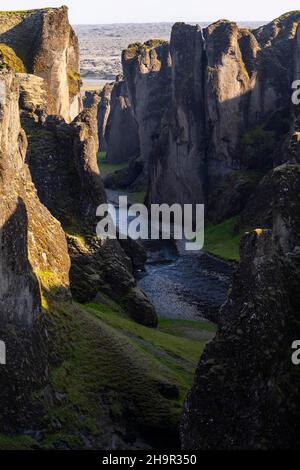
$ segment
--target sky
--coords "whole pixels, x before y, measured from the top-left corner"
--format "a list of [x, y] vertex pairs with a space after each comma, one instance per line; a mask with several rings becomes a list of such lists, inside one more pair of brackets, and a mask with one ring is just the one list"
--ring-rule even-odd
[[238, 21], [264, 21], [271, 20], [288, 11], [300, 9], [300, 2], [293, 0], [249, 0], [245, 1], [239, 0], [211, 0], [207, 1], [195, 0], [58, 0], [11, 0], [7, 1], [0, 0], [0, 10], [17, 10], [41, 8], [50, 6], [55, 7], [65, 4], [69, 7], [69, 17], [72, 24], [132, 23], [155, 22], [174, 22], [178, 21], [191, 22], [212, 22], [222, 18]]

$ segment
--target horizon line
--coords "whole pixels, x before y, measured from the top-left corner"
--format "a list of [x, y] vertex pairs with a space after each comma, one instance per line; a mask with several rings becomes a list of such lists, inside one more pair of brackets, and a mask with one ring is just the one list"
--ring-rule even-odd
[[76, 26], [83, 26], [106, 25], [118, 25], [141, 24], [174, 24], [179, 22], [182, 23], [190, 23], [195, 24], [204, 23], [208, 23], [210, 24], [221, 20], [225, 20], [234, 22], [239, 23], [239, 22], [248, 23], [262, 23], [274, 21], [272, 19], [270, 20], [230, 20], [226, 18], [219, 18], [219, 20], [206, 20], [196, 21], [192, 20], [190, 21], [186, 20], [182, 21], [176, 20], [178, 21], [143, 21], [121, 22], [111, 22], [89, 23], [70, 23]]

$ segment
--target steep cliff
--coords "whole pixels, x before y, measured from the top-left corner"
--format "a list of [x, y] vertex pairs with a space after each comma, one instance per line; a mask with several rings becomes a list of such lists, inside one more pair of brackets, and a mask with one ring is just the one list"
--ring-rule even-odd
[[18, 81], [11, 72], [1, 72], [0, 77], [0, 140], [1, 144], [0, 159], [0, 237], [1, 241], [0, 272], [0, 338], [5, 341], [7, 350], [7, 366], [0, 369], [1, 393], [1, 430], [21, 427], [35, 410], [33, 404], [29, 405], [32, 399], [32, 394], [43, 382], [47, 376], [47, 362], [45, 312], [52, 301], [65, 301], [70, 299], [69, 286], [69, 275], [70, 263], [64, 233], [59, 223], [40, 202], [25, 161], [27, 142], [26, 136], [20, 125], [18, 102], [19, 98]]
[[132, 105], [134, 116], [138, 126], [138, 130], [140, 147], [140, 155], [145, 164], [144, 172], [146, 182], [149, 166], [150, 158], [154, 144], [159, 137], [164, 118], [169, 107], [170, 93], [171, 64], [170, 57], [169, 44], [164, 41], [156, 40], [152, 40], [142, 44], [132, 44], [123, 52], [122, 57], [123, 70], [128, 90], [129, 98]]
[[131, 103], [128, 96], [128, 92], [126, 82], [119, 77], [118, 77], [112, 89], [111, 96], [110, 111], [105, 132], [105, 140], [107, 144], [107, 161], [114, 163], [118, 163], [127, 162], [131, 159], [140, 156], [140, 149], [138, 131], [137, 125], [133, 115]]
[[207, 347], [197, 369], [195, 382], [186, 404], [182, 424], [182, 437], [183, 447], [189, 449], [261, 449], [298, 448], [300, 430], [298, 425], [300, 412], [298, 397], [300, 377], [297, 367], [292, 363], [292, 343], [299, 338], [299, 311], [300, 301], [298, 289], [300, 278], [300, 215], [299, 199], [300, 183], [300, 168], [299, 163], [288, 162], [272, 170], [268, 182], [271, 201], [272, 228], [268, 230], [259, 229], [245, 236], [241, 244], [241, 263], [233, 283], [233, 288], [221, 312], [222, 321], [216, 337]]
[[98, 239], [96, 235], [97, 218], [96, 213], [98, 206], [106, 202], [106, 196], [97, 161], [97, 153], [99, 145], [97, 116], [99, 99], [95, 95], [90, 107], [83, 110], [71, 124], [67, 124], [60, 117], [47, 115], [43, 81], [32, 75], [18, 74], [21, 88], [21, 115], [23, 125], [27, 133], [29, 142], [26, 158], [41, 201], [62, 224], [66, 233], [71, 261], [70, 281], [73, 298], [81, 302], [92, 302], [103, 294], [120, 302], [135, 320], [148, 326], [154, 327], [158, 324], [156, 314], [152, 305], [146, 297], [136, 286], [131, 262], [117, 241], [106, 241]]
[[[176, 24], [173, 28], [170, 46], [170, 52], [172, 60], [172, 75], [171, 80], [166, 86], [171, 89], [171, 100], [167, 105], [170, 109], [166, 114], [164, 122], [158, 122], [158, 128], [156, 140], [149, 149], [151, 153], [149, 203], [193, 203], [206, 200], [206, 146], [205, 97], [204, 92], [205, 82], [205, 46], [202, 32], [200, 27], [181, 24]], [[160, 107], [159, 98], [155, 106]], [[170, 123], [165, 123], [168, 118]]]
[[111, 105], [111, 95], [113, 87], [113, 83], [111, 84], [106, 84], [100, 93], [100, 100], [98, 108], [98, 124], [99, 146], [99, 151], [103, 152], [107, 152], [107, 145], [105, 137], [106, 128], [108, 119], [110, 113]]
[[[300, 18], [299, 12], [291, 12], [256, 30], [244, 29], [229, 21], [221, 20], [202, 30], [199, 26], [191, 26], [180, 23], [174, 25], [169, 46], [165, 44], [156, 47], [155, 42], [144, 45], [134, 44], [123, 52], [123, 70], [139, 131], [141, 155], [148, 164], [150, 178], [148, 203], [202, 202], [207, 204], [207, 216], [214, 221], [224, 220], [240, 212], [259, 181], [252, 178], [253, 171], [262, 174], [283, 161], [285, 139], [291, 127], [290, 98], [291, 83], [297, 74], [296, 34]], [[165, 51], [161, 59], [157, 59], [157, 51]]]
[[9, 47], [16, 55], [17, 60], [10, 60], [7, 54], [6, 64], [16, 72], [27, 72], [38, 76], [44, 79], [47, 89], [47, 106], [49, 114], [56, 114], [61, 116], [67, 121], [72, 120], [80, 111], [82, 106], [80, 92], [79, 55], [79, 47], [77, 38], [68, 20], [68, 10], [66, 6], [59, 8], [50, 8], [17, 12], [0, 12], [0, 50]]

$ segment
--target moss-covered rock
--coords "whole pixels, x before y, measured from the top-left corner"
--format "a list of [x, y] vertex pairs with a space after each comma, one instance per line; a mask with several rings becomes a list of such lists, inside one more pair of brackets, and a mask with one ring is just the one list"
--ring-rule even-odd
[[0, 62], [1, 66], [5, 66], [9, 69], [15, 71], [13, 72], [21, 73], [25, 73], [26, 69], [24, 64], [22, 60], [18, 57], [13, 49], [5, 44], [0, 44]]

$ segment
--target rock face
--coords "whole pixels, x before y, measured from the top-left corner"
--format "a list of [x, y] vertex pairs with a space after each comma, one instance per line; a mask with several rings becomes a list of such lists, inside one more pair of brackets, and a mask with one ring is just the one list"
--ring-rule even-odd
[[223, 320], [215, 340], [208, 345], [198, 367], [194, 386], [187, 400], [182, 423], [182, 446], [187, 449], [256, 449], [293, 448], [299, 446], [299, 420], [300, 410], [297, 397], [300, 381], [298, 369], [292, 364], [292, 343], [299, 338], [299, 312], [300, 300], [298, 288], [300, 277], [300, 208], [299, 204], [300, 174], [300, 164], [288, 162], [274, 169], [268, 179], [268, 187], [271, 194], [272, 230], [258, 230], [245, 236], [241, 244], [241, 263], [228, 299], [221, 312]]
[[172, 77], [167, 86], [171, 88], [171, 95], [169, 116], [170, 122], [168, 127], [162, 122], [158, 132], [157, 145], [152, 146], [150, 173], [149, 203], [193, 203], [205, 200], [206, 190], [205, 186], [206, 176], [206, 158], [205, 151], [206, 147], [205, 98], [204, 90], [205, 84], [205, 47], [201, 27], [178, 24], [173, 27], [170, 46], [170, 53], [172, 60]]
[[68, 21], [68, 11], [67, 7], [30, 10], [22, 12], [0, 12], [0, 43], [10, 47], [22, 63], [25, 70], [16, 69], [13, 62], [6, 64], [18, 72], [26, 71], [44, 79], [47, 90], [47, 107], [48, 113], [62, 116], [68, 122], [73, 119], [80, 112], [82, 105], [80, 93], [79, 56], [79, 47], [77, 38]]
[[[96, 159], [98, 146], [97, 119], [97, 100], [94, 101], [91, 107], [83, 110], [71, 124], [66, 124], [61, 118], [46, 115], [46, 104], [43, 100], [43, 85], [38, 93], [34, 85], [38, 79], [34, 76], [19, 75], [21, 86], [22, 121], [28, 135], [29, 145], [26, 158], [40, 198], [53, 215], [59, 219], [65, 226], [69, 225], [74, 218], [78, 218], [83, 226], [94, 223], [96, 210], [99, 205], [107, 200]], [[41, 97], [38, 107], [34, 105], [39, 96]]]
[[118, 163], [127, 162], [131, 159], [139, 156], [140, 150], [138, 131], [136, 122], [134, 118], [131, 103], [129, 99], [126, 82], [117, 76], [117, 80], [112, 89], [111, 96], [110, 111], [105, 132], [105, 140], [107, 144], [107, 161], [114, 163]]
[[32, 393], [47, 377], [47, 362], [46, 341], [43, 310], [54, 300], [69, 301], [69, 275], [70, 263], [65, 236], [60, 224], [40, 202], [25, 161], [27, 142], [25, 133], [21, 127], [18, 108], [19, 94], [18, 81], [11, 72], [1, 72], [0, 80], [0, 230], [0, 338], [5, 341], [7, 350], [7, 365], [0, 370], [1, 392], [1, 431], [20, 428], [33, 411], [32, 406], [28, 405]]
[[107, 297], [116, 301], [125, 308], [131, 318], [137, 322], [148, 327], [155, 328], [157, 325], [157, 317], [153, 306], [143, 292], [136, 286], [136, 282], [133, 275], [133, 263], [136, 259], [136, 255], [132, 256], [132, 260], [127, 256], [117, 240], [100, 241], [96, 237], [90, 236], [86, 236], [84, 240], [69, 235], [67, 236], [72, 265], [70, 274], [71, 288], [73, 296], [77, 301], [84, 303], [103, 300]]
[[113, 87], [113, 83], [109, 84], [106, 84], [103, 88], [100, 94], [100, 100], [98, 108], [98, 124], [99, 146], [99, 152], [107, 152], [107, 145], [105, 135], [107, 123], [110, 112], [111, 99], [111, 95]]
[[104, 294], [122, 303], [130, 315], [137, 321], [153, 328], [158, 324], [156, 314], [152, 305], [146, 297], [137, 287], [133, 276], [132, 263], [117, 241], [103, 242], [96, 237], [96, 211], [98, 206], [106, 202], [106, 195], [97, 162], [97, 152], [99, 147], [97, 114], [98, 110], [98, 97], [94, 96], [91, 106], [83, 110], [71, 124], [67, 124], [60, 117], [47, 115], [45, 104], [42, 103], [44, 86], [34, 75], [18, 75], [21, 86], [22, 121], [28, 135], [29, 143], [26, 158], [40, 199], [54, 216], [61, 222], [66, 233], [71, 261], [70, 281], [73, 298], [80, 302], [91, 302]]
[[[18, 82], [12, 73], [2, 73], [0, 78], [1, 94], [1, 225], [2, 250], [1, 263], [1, 296], [2, 302], [1, 317], [11, 321], [19, 322], [23, 325], [32, 325], [39, 310], [41, 300], [37, 278], [40, 277], [43, 286], [43, 273], [48, 272], [56, 279], [58, 285], [68, 288], [69, 259], [67, 254], [65, 237], [59, 223], [53, 218], [45, 207], [40, 203], [27, 166], [25, 163], [27, 140], [20, 123], [18, 103], [19, 95]], [[22, 232], [18, 235], [18, 226]]]
[[[253, 191], [251, 175], [245, 185], [246, 172], [255, 171], [265, 172], [283, 162], [281, 149], [291, 124], [290, 104], [291, 84], [296, 74], [297, 55], [296, 50], [297, 41], [296, 34], [300, 18], [299, 12], [291, 12], [256, 30], [242, 29], [232, 22], [221, 20], [202, 30], [199, 26], [191, 26], [180, 23], [173, 27], [170, 45], [133, 45], [123, 52], [124, 74], [139, 131], [141, 154], [148, 165], [150, 178], [148, 203], [205, 203], [208, 209], [207, 216], [214, 221], [220, 221], [239, 212]], [[231, 207], [228, 211], [218, 195], [224, 190], [230, 192], [227, 197]]]
[[161, 128], [170, 97], [170, 88], [171, 66], [169, 44], [164, 41], [154, 40], [149, 41], [144, 44], [132, 44], [123, 52], [122, 57], [123, 70], [128, 90], [129, 97], [133, 110], [136, 123], [137, 121], [140, 146], [140, 155], [145, 164], [144, 172], [147, 176], [150, 158], [155, 141], [159, 138]]

